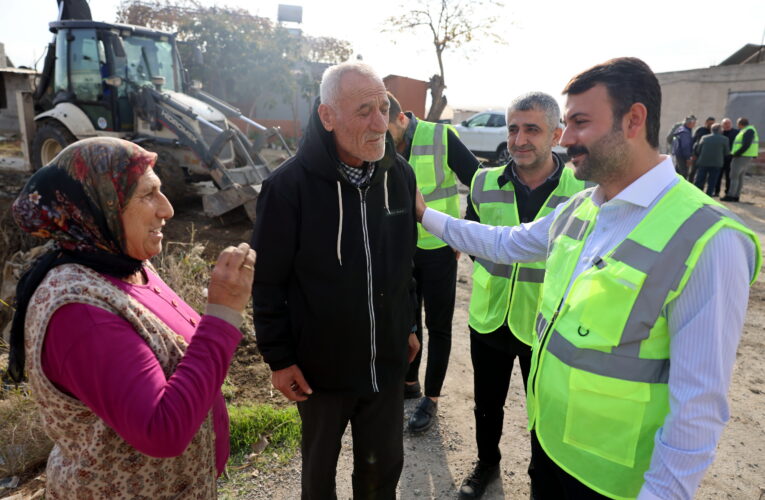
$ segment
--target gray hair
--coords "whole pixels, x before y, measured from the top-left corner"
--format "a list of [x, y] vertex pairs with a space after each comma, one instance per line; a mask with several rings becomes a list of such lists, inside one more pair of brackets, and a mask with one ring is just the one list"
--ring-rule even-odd
[[340, 92], [340, 83], [344, 75], [348, 73], [356, 73], [376, 80], [383, 84], [382, 80], [371, 66], [365, 63], [356, 61], [350, 61], [331, 66], [324, 71], [320, 85], [320, 101], [333, 107], [337, 104], [338, 97]]
[[720, 123], [714, 123], [711, 127], [711, 132], [714, 134], [719, 134], [721, 133], [721, 129], [722, 127]]
[[533, 91], [522, 95], [514, 99], [508, 107], [506, 112], [507, 118], [513, 112], [534, 110], [543, 112], [551, 132], [561, 126], [560, 113], [560, 109], [556, 100], [548, 94], [537, 91]]

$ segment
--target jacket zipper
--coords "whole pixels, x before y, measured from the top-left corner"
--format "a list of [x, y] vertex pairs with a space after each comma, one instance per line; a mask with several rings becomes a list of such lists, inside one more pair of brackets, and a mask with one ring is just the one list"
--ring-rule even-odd
[[373, 294], [372, 271], [371, 253], [369, 241], [369, 237], [366, 204], [366, 195], [368, 187], [362, 189], [357, 187], [360, 197], [363, 239], [366, 259], [367, 287], [368, 306], [370, 325], [370, 346], [371, 350], [370, 365], [372, 388], [374, 392], [379, 392], [376, 371], [376, 327], [374, 310], [373, 305]]

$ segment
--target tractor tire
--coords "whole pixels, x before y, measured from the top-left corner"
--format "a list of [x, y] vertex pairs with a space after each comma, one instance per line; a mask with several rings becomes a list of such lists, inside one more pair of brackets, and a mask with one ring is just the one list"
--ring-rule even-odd
[[77, 141], [76, 137], [64, 126], [56, 121], [49, 120], [42, 123], [35, 133], [32, 143], [31, 150], [31, 162], [32, 170], [35, 171], [48, 164], [67, 146]]
[[186, 181], [186, 175], [181, 167], [173, 163], [158, 161], [153, 169], [161, 181], [161, 191], [168, 199], [174, 205], [186, 200], [192, 193], [191, 187]]

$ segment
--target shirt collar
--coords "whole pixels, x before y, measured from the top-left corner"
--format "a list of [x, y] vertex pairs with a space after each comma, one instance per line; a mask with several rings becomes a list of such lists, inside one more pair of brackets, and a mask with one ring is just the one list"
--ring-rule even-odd
[[[656, 199], [662, 193], [672, 184], [678, 180], [671, 157], [666, 155], [662, 155], [662, 160], [648, 171], [629, 185], [608, 202], [612, 202], [618, 200], [645, 208], [649, 207]], [[598, 185], [595, 189], [592, 196], [592, 201], [598, 206], [604, 205], [605, 197], [602, 188]]]
[[412, 113], [408, 111], [404, 113], [409, 119], [409, 123], [403, 137], [403, 140], [405, 144], [404, 153], [404, 158], [409, 158], [413, 139], [417, 126], [418, 122], [417, 118]]
[[[513, 183], [522, 186], [526, 188], [530, 192], [528, 188], [518, 176], [514, 167], [514, 161], [511, 159], [505, 168], [502, 174], [497, 179], [498, 186], [501, 188], [510, 181], [517, 181]], [[555, 153], [552, 153], [553, 159], [555, 163], [555, 168], [552, 174], [546, 179], [544, 184], [548, 182], [557, 180], [560, 176], [562, 172], [563, 163]]]

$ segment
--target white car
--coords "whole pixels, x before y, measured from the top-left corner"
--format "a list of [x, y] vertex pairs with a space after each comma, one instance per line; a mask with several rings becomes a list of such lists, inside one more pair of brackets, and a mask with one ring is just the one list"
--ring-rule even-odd
[[[474, 115], [457, 125], [455, 127], [459, 134], [461, 140], [474, 155], [485, 158], [498, 164], [504, 164], [508, 162], [510, 157], [507, 148], [507, 132], [505, 112], [498, 110], [489, 110]], [[568, 160], [566, 149], [557, 144], [553, 149], [564, 161]]]

